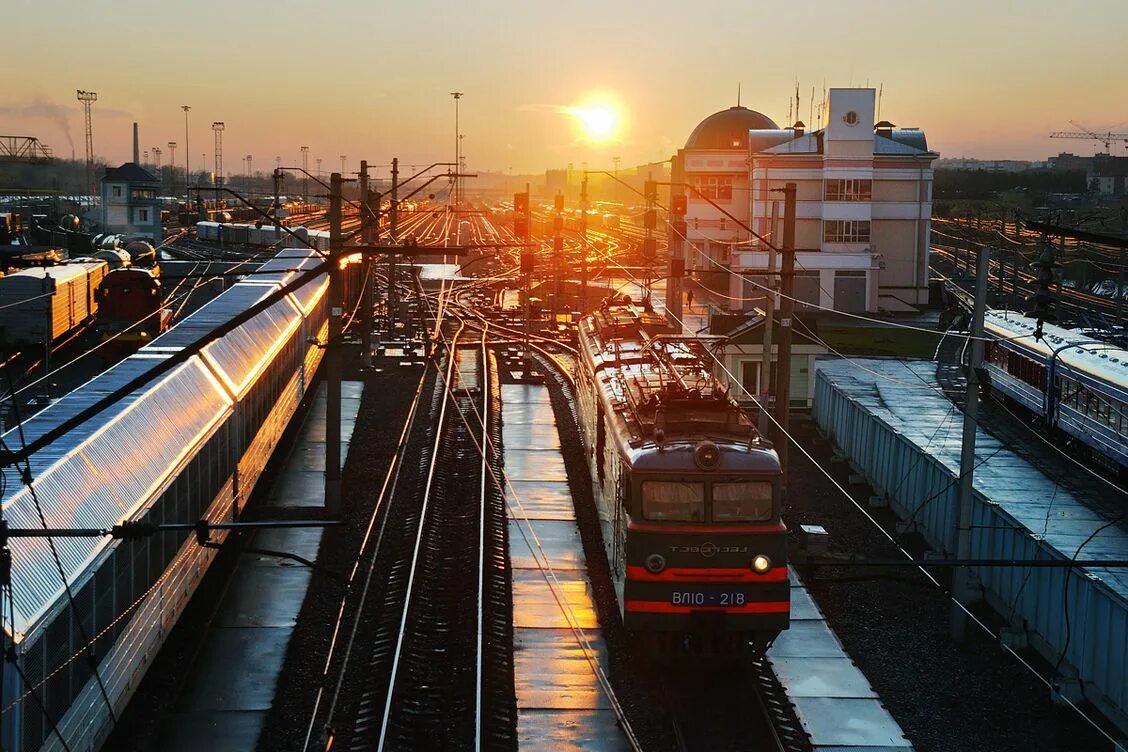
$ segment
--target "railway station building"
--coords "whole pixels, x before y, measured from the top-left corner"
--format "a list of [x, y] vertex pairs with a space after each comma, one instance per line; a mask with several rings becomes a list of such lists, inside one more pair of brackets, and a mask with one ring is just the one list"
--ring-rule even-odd
[[147, 239], [158, 242], [162, 240], [161, 207], [158, 197], [161, 185], [160, 179], [135, 162], [128, 162], [116, 168], [108, 168], [101, 180], [101, 223], [103, 232], [124, 234], [131, 237]]
[[876, 90], [867, 88], [831, 88], [826, 102], [826, 126], [809, 133], [801, 121], [782, 129], [763, 114], [738, 106], [713, 114], [700, 123], [674, 158], [674, 182], [688, 183], [685, 225], [686, 265], [701, 285], [714, 292], [715, 305], [733, 312], [764, 305], [770, 262], [767, 248], [716, 207], [714, 203], [760, 235], [782, 240], [783, 196], [779, 191], [788, 181], [797, 183], [796, 269], [795, 298], [823, 308], [855, 312], [911, 312], [928, 301], [927, 260], [933, 185], [933, 163], [940, 155], [929, 150], [923, 130], [897, 127], [887, 121], [875, 122]]

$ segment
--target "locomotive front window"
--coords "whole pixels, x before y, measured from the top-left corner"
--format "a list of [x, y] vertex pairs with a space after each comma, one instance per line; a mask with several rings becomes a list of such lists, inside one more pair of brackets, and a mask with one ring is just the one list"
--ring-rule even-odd
[[753, 481], [749, 482], [715, 483], [712, 486], [712, 518], [715, 522], [730, 521], [762, 521], [771, 519], [773, 510], [773, 484], [769, 481]]
[[704, 484], [699, 482], [657, 481], [643, 481], [641, 487], [643, 514], [646, 519], [658, 521], [705, 521], [705, 495]]

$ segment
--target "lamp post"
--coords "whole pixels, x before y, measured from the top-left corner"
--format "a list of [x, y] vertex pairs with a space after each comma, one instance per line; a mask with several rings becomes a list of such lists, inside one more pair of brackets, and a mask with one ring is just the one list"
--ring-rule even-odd
[[459, 182], [458, 175], [461, 163], [460, 154], [459, 115], [459, 102], [464, 93], [455, 91], [450, 93], [454, 100], [455, 108], [455, 175], [452, 194], [452, 206], [457, 209], [459, 202]]
[[185, 164], [185, 185], [186, 191], [185, 195], [187, 204], [189, 200], [190, 166], [190, 155], [188, 138], [189, 128], [189, 116], [190, 106], [185, 105], [180, 108], [184, 111], [185, 119], [185, 138], [184, 142]]
[[175, 193], [175, 177], [174, 173], [175, 157], [175, 153], [177, 146], [177, 142], [171, 141], [166, 143], [169, 150], [169, 162], [168, 162], [170, 170], [169, 183], [169, 188], [170, 192]]
[[[308, 173], [308, 166], [309, 146], [301, 146], [300, 149], [302, 157], [302, 167], [303, 173]], [[308, 177], [303, 176], [303, 203], [307, 205], [309, 201], [308, 184]]]

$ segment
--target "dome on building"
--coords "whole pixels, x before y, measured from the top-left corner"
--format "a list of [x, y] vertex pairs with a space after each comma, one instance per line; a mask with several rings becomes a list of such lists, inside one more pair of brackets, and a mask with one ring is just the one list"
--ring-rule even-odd
[[765, 115], [738, 105], [715, 113], [703, 120], [690, 135], [685, 145], [685, 149], [746, 149], [748, 145], [748, 130], [778, 129], [778, 125]]

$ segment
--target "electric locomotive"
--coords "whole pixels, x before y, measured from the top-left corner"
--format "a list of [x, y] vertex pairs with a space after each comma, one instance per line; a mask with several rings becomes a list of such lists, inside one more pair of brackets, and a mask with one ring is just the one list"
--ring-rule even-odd
[[712, 372], [707, 338], [677, 335], [659, 316], [613, 296], [580, 322], [577, 391], [581, 431], [590, 466], [606, 554], [625, 627], [633, 638], [662, 653], [720, 654], [763, 651], [789, 623], [790, 601], [785, 528], [781, 517], [779, 457]]

